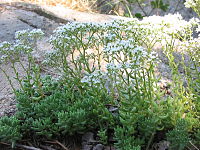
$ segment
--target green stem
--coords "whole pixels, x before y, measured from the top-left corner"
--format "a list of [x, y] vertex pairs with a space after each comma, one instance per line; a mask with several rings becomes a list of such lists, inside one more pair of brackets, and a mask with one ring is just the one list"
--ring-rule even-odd
[[14, 93], [16, 93], [16, 91], [9, 76], [5, 71], [5, 70], [0, 67], [0, 70], [3, 72], [7, 79]]
[[149, 15], [146, 13], [138, 0], [135, 1], [139, 4], [138, 5], [146, 17], [147, 16]]
[[149, 150], [150, 146], [150, 144], [151, 144], [154, 137], [155, 132], [154, 134], [153, 132], [149, 140], [147, 145], [146, 150]]
[[12, 67], [16, 76], [16, 78], [15, 78], [18, 82], [22, 90], [23, 90], [22, 80], [20, 79], [19, 74], [16, 69], [15, 64], [15, 63], [11, 61]]

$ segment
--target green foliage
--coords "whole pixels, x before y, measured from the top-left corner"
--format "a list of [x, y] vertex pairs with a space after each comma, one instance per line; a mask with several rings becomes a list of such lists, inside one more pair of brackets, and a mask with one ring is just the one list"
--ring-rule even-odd
[[195, 141], [198, 145], [199, 144], [200, 138], [200, 129], [198, 129], [195, 135]]
[[116, 141], [115, 146], [117, 149], [124, 150], [141, 150], [140, 144], [141, 146], [142, 141], [138, 141], [131, 133], [133, 132], [129, 132], [129, 129], [126, 129], [121, 127], [117, 127], [116, 129], [115, 127], [115, 138], [117, 142]]
[[[132, 8], [132, 4], [134, 7], [134, 5], [138, 5], [140, 10], [142, 13], [137, 12], [133, 15], [137, 18], [142, 19], [144, 17], [150, 16], [152, 12], [156, 9], [159, 9], [165, 12], [168, 11], [169, 7], [169, 4], [168, 3], [164, 3], [163, 0], [154, 0], [147, 2], [149, 1], [143, 0], [118, 0], [120, 1], [116, 1], [114, 4], [110, 3], [108, 3], [112, 6], [113, 5], [124, 5], [124, 6], [126, 9], [127, 13], [125, 13], [126, 18], [127, 17], [129, 17], [133, 18], [132, 11], [135, 8]], [[144, 8], [148, 6], [150, 6], [151, 9], [148, 13]], [[118, 15], [117, 12], [116, 14]], [[179, 3], [178, 1], [177, 3]]]
[[145, 138], [150, 138], [153, 133], [154, 135], [157, 128], [157, 119], [155, 118], [141, 118], [139, 121], [138, 128], [141, 135]]
[[143, 17], [141, 13], [136, 13], [135, 16], [137, 18], [142, 19], [144, 16]]
[[[58, 28], [54, 33], [50, 40], [54, 50], [48, 53], [47, 58], [44, 63], [53, 69], [60, 70], [60, 75], [59, 79], [54, 79], [50, 76], [42, 78], [39, 64], [35, 64], [35, 59], [32, 55], [33, 47], [29, 40], [30, 36], [28, 31], [19, 32], [17, 36], [23, 43], [24, 49], [15, 47], [17, 46], [7, 43], [0, 44], [0, 53], [7, 56], [2, 58], [2, 64], [12, 60], [13, 68], [16, 74], [16, 79], [21, 85], [19, 90], [14, 89], [16, 98], [18, 111], [14, 117], [10, 118], [6, 117], [1, 119], [0, 124], [0, 130], [3, 136], [0, 140], [13, 143], [21, 138], [30, 137], [33, 139], [41, 138], [52, 139], [53, 137], [70, 136], [85, 133], [83, 132], [98, 130], [97, 134], [103, 144], [107, 143], [109, 136], [108, 131], [114, 131], [116, 141], [115, 145], [117, 149], [124, 150], [128, 150], [151, 149], [157, 133], [162, 131], [164, 140], [167, 130], [175, 128], [167, 133], [167, 140], [170, 141], [172, 149], [183, 149], [191, 138], [198, 140], [199, 134], [199, 96], [199, 49], [198, 42], [199, 38], [192, 38], [193, 27], [199, 26], [199, 23], [194, 21], [187, 22], [181, 19], [180, 15], [175, 15], [172, 24], [170, 19], [173, 15], [168, 15], [166, 19], [156, 16], [145, 18], [141, 21], [136, 19], [129, 21], [115, 21], [104, 24], [88, 23], [81, 23], [73, 22]], [[155, 44], [160, 44], [168, 62], [171, 72], [171, 77], [170, 92], [163, 89], [159, 85], [161, 77], [155, 73], [159, 62], [158, 57], [154, 51]], [[29, 65], [26, 69], [26, 77], [21, 78], [15, 68], [15, 64], [20, 62], [21, 50], [28, 60]], [[186, 52], [189, 56], [188, 65], [184, 60], [184, 53], [181, 53], [182, 57], [180, 61], [176, 61], [175, 53], [177, 48], [174, 44], [177, 40], [180, 47], [186, 49]], [[187, 82], [184, 87], [183, 77], [179, 70], [179, 66], [183, 68]], [[15, 52], [18, 52], [15, 59], [13, 59]], [[35, 41], [34, 31], [31, 35]], [[157, 8], [157, 1], [155, 1], [155, 7]], [[158, 20], [154, 23], [152, 19]], [[7, 76], [6, 71], [2, 70]], [[27, 49], [27, 44], [30, 48]], [[14, 51], [9, 52], [10, 49]]]
[[164, 4], [162, 0], [154, 0], [156, 1], [151, 1], [151, 4], [152, 8], [155, 8], [153, 9], [158, 8], [166, 12], [168, 10], [169, 4]]
[[63, 129], [63, 133], [67, 133], [66, 132], [70, 135], [72, 135], [77, 132], [80, 133], [84, 133], [84, 132], [86, 129], [87, 121], [86, 123], [87, 119], [87, 115], [85, 110], [81, 109], [73, 109], [73, 107], [72, 110], [67, 111], [69, 112], [62, 112], [58, 113], [58, 121], [57, 125], [61, 128], [62, 131]]
[[107, 131], [106, 129], [100, 129], [97, 134], [99, 136], [100, 140], [102, 143], [102, 144], [106, 145], [108, 140]]
[[176, 149], [180, 150], [184, 150], [184, 148], [188, 145], [190, 138], [189, 139], [188, 126], [188, 122], [186, 120], [182, 119], [178, 120], [176, 125], [175, 128], [167, 133], [167, 139], [170, 143], [170, 149], [174, 150]]
[[0, 119], [0, 141], [9, 142], [13, 143], [12, 144], [12, 147], [14, 147], [16, 142], [17, 141], [21, 139], [22, 137], [21, 133], [20, 132], [20, 121], [15, 117], [4, 117]]
[[[23, 120], [22, 125], [22, 129], [25, 133], [28, 132], [34, 132], [38, 136], [44, 136], [50, 139], [53, 135], [57, 135], [59, 133], [73, 135], [77, 133], [81, 134], [91, 129], [97, 128], [99, 126], [106, 127], [110, 127], [115, 123], [114, 119], [112, 115], [105, 106], [101, 99], [103, 98], [106, 103], [110, 100], [106, 101], [107, 98], [103, 95], [99, 95], [99, 97], [94, 97], [89, 89], [82, 93], [78, 91], [73, 91], [70, 87], [66, 87], [62, 85], [60, 81], [54, 81], [48, 77], [44, 81], [42, 88], [48, 89], [45, 94], [49, 94], [38, 101], [27, 95], [23, 93], [18, 93], [17, 99], [18, 103], [18, 110], [17, 117]], [[46, 83], [48, 79], [51, 83]]]

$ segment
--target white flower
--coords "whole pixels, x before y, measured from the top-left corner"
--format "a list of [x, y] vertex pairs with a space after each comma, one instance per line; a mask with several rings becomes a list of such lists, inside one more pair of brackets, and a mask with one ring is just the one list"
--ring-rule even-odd
[[108, 43], [104, 48], [104, 52], [109, 53], [114, 53], [123, 51], [129, 49], [133, 49], [135, 46], [134, 39], [122, 40], [117, 39], [117, 40], [111, 43]]
[[[200, 32], [200, 23], [196, 29], [196, 33], [199, 33]], [[199, 35], [200, 35], [200, 34], [199, 34]]]
[[0, 44], [0, 49], [3, 48], [10, 47], [11, 44], [9, 42], [5, 41], [1, 43]]
[[29, 32], [29, 36], [40, 37], [41, 37], [45, 34], [44, 33], [41, 29], [34, 29]]
[[102, 80], [104, 79], [105, 73], [99, 70], [95, 70], [93, 73], [85, 75], [81, 80], [82, 83], [87, 83], [91, 86], [92, 85], [101, 84]]
[[144, 48], [140, 46], [139, 46], [135, 48], [131, 51], [133, 54], [144, 52]]
[[22, 30], [15, 32], [15, 38], [17, 39], [21, 39], [19, 38], [24, 37], [28, 36], [28, 34], [29, 30]]
[[3, 63], [8, 57], [8, 55], [2, 55], [0, 58], [0, 63]]

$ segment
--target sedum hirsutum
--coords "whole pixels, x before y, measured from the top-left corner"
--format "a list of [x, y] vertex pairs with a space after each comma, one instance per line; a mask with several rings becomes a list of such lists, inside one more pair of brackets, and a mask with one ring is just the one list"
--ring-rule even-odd
[[[101, 143], [107, 143], [107, 132], [111, 130], [114, 134], [116, 140], [115, 145], [117, 149], [127, 150], [134, 149], [150, 149], [155, 141], [157, 134], [161, 132], [166, 133], [169, 129], [168, 140], [173, 141], [172, 135], [176, 134], [175, 138], [179, 139], [178, 131], [176, 126], [180, 117], [191, 123], [187, 125], [188, 131], [188, 136], [184, 133], [186, 141], [191, 134], [199, 130], [199, 57], [199, 38], [192, 38], [193, 30], [199, 31], [199, 23], [198, 19], [193, 19], [187, 22], [179, 14], [162, 17], [156, 16], [147, 17], [140, 21], [136, 19], [128, 20], [117, 20], [107, 23], [84, 23], [72, 22], [60, 27], [55, 30], [49, 41], [52, 45], [53, 49], [46, 53], [46, 58], [43, 63], [52, 68], [58, 70], [61, 76], [57, 81], [48, 76], [43, 79], [40, 75], [40, 67], [34, 63], [34, 58], [31, 53], [37, 49], [34, 45], [39, 37], [43, 36], [42, 30], [26, 31], [21, 31], [16, 33], [17, 42], [13, 44], [6, 42], [0, 44], [1, 63], [5, 63], [12, 60], [13, 64], [20, 61], [21, 55], [25, 55], [29, 60], [28, 68], [24, 67], [26, 71], [26, 80], [17, 79], [21, 84], [21, 91], [16, 91], [16, 96], [18, 103], [18, 112], [16, 117], [20, 119], [20, 130], [24, 135], [29, 132], [34, 133], [33, 138], [39, 137], [43, 137], [51, 139], [53, 136], [82, 134], [90, 130], [99, 130], [98, 134], [101, 138]], [[159, 44], [168, 62], [171, 72], [171, 83], [170, 92], [160, 88], [159, 84], [161, 76], [157, 72], [157, 67], [161, 61], [154, 49]], [[181, 50], [181, 61], [176, 61], [175, 53]], [[185, 54], [189, 57], [188, 62], [185, 61]], [[183, 79], [188, 80], [185, 87]], [[178, 70], [182, 67], [184, 72]], [[114, 106], [115, 112], [111, 111]], [[163, 136], [161, 140], [166, 140]]]

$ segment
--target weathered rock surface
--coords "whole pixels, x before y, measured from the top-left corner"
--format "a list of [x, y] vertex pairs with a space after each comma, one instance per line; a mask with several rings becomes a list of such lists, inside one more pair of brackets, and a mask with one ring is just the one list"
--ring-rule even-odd
[[21, 9], [18, 9], [14, 7], [5, 5], [0, 5], [1, 9], [2, 7], [0, 14], [0, 42], [5, 41], [13, 41], [14, 39], [15, 32], [21, 30], [38, 28], [43, 30], [47, 35], [51, 34], [54, 29], [60, 24], [43, 16], [41, 16], [34, 12]]

